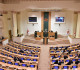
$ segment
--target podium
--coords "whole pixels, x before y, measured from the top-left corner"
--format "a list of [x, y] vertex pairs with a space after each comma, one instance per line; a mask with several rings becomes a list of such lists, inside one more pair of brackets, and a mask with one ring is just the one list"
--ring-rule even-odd
[[43, 44], [48, 44], [48, 37], [43, 37]]

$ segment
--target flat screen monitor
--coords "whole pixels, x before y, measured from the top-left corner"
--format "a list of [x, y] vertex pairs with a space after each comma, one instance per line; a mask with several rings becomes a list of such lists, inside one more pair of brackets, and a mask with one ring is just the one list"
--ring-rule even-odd
[[64, 17], [56, 17], [55, 22], [64, 22]]
[[29, 22], [37, 22], [37, 17], [29, 17]]

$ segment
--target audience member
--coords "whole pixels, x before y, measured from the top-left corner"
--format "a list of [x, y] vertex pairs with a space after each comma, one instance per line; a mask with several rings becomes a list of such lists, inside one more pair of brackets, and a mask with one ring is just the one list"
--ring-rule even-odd
[[23, 51], [21, 48], [19, 52], [24, 53], [24, 49]]
[[79, 63], [78, 59], [76, 59], [75, 64], [78, 64]]
[[14, 61], [16, 62], [17, 61], [17, 57], [14, 57]]
[[74, 62], [72, 60], [68, 60], [70, 61], [65, 65], [70, 65]]
[[68, 58], [68, 56], [66, 55], [64, 55], [64, 59]]
[[21, 64], [23, 62], [20, 57], [19, 59], [18, 57], [18, 62], [19, 60]]
[[57, 59], [54, 63], [54, 64], [58, 64], [58, 60]]

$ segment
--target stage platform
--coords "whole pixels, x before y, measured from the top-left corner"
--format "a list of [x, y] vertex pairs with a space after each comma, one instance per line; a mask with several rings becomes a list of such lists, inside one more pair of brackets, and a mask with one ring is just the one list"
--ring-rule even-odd
[[[65, 36], [58, 35], [58, 38], [54, 40], [48, 40], [48, 45], [52, 45], [63, 44], [70, 44], [70, 43], [67, 37]], [[31, 43], [41, 45], [43, 45], [43, 39], [39, 40], [35, 40], [34, 35], [28, 35], [30, 36], [25, 36], [25, 38], [24, 38], [22, 43]]]

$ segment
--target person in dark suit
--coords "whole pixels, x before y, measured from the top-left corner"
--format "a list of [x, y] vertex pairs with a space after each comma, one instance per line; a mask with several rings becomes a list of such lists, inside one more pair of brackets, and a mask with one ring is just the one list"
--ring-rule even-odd
[[74, 62], [72, 60], [68, 60], [70, 61], [65, 65], [70, 65]]
[[63, 51], [64, 54], [65, 50], [65, 48]]
[[65, 49], [66, 51], [68, 47], [65, 47]]
[[78, 54], [78, 58], [80, 58], [80, 54]]
[[21, 64], [23, 62], [20, 57], [19, 59], [18, 57], [18, 60]]
[[75, 64], [78, 64], [79, 63], [78, 59], [76, 59]]
[[68, 56], [66, 55], [64, 55], [64, 59], [68, 58]]
[[69, 55], [71, 52], [71, 50], [69, 50], [68, 53]]
[[58, 60], [57, 59], [54, 63], [54, 64], [58, 64]]
[[17, 61], [17, 57], [14, 57], [14, 61], [16, 62]]
[[62, 61], [59, 60], [58, 65], [61, 65]]
[[24, 52], [21, 48], [20, 51], [21, 53], [25, 53]]

